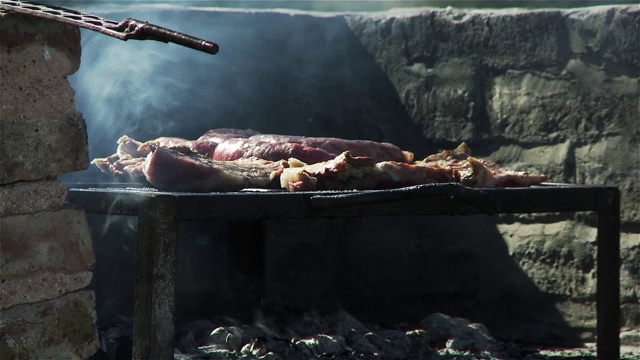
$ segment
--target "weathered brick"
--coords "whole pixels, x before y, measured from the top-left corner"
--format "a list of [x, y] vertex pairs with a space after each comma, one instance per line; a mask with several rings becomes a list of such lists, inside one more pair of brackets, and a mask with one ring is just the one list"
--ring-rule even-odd
[[7, 78], [17, 79], [22, 78], [46, 80], [54, 77], [63, 78], [76, 72], [79, 67], [81, 50], [79, 29], [75, 26], [49, 20], [16, 14], [0, 13], [0, 55], [2, 59], [2, 82]]
[[76, 209], [65, 209], [58, 211], [5, 217], [0, 219], [0, 248], [2, 249], [0, 267], [0, 310], [19, 304], [39, 301], [51, 298], [86, 287], [90, 283], [92, 276], [91, 267], [95, 261], [92, 249], [90, 233], [84, 212]]
[[0, 216], [4, 216], [39, 212], [50, 210], [58, 210], [63, 206], [67, 191], [66, 186], [58, 181], [54, 180], [45, 180], [41, 181], [19, 182], [13, 184], [0, 186]]
[[96, 315], [94, 307], [94, 295], [92, 291], [83, 291], [63, 295], [53, 299], [34, 304], [19, 305], [2, 311], [0, 327], [0, 358], [5, 359], [86, 359], [97, 352], [99, 344], [96, 332], [92, 326], [96, 320]]
[[34, 180], [88, 168], [87, 138], [85, 122], [81, 114], [77, 112], [72, 112], [63, 117], [51, 119], [31, 119], [27, 120], [15, 119], [3, 119], [0, 123], [0, 185], [24, 180]]
[[441, 10], [429, 9], [420, 11], [391, 11], [375, 15], [346, 16], [346, 19], [350, 27], [363, 44], [388, 71], [394, 71], [408, 65], [419, 63], [429, 64], [439, 59], [449, 58], [468, 59], [477, 59], [499, 67], [555, 66], [560, 56], [560, 43], [564, 26], [562, 12], [555, 10], [527, 11], [514, 9], [493, 11]]
[[640, 62], [640, 10], [637, 6], [616, 8], [610, 7], [593, 8], [588, 11], [576, 10], [569, 12], [566, 21], [569, 32], [569, 44], [571, 51], [575, 54], [590, 57], [598, 56], [607, 60], [609, 66], [613, 63], [620, 63], [635, 66], [637, 75], [637, 67]]
[[29, 79], [23, 79], [20, 82], [13, 78], [7, 79], [3, 78], [0, 84], [1, 103], [0, 108], [2, 115], [2, 119], [15, 119], [51, 118], [63, 116], [75, 110], [74, 105], [74, 92], [70, 84], [66, 79], [56, 77], [47, 80]]
[[20, 118], [21, 119], [59, 117], [74, 110], [74, 93], [66, 77], [78, 70], [80, 61], [80, 39], [77, 27], [42, 19], [14, 14], [0, 13], [1, 22], [0, 27], [0, 88], [2, 119]]
[[637, 132], [638, 109], [637, 104], [637, 80], [626, 76], [613, 76], [600, 69], [587, 65], [579, 60], [573, 60], [567, 63], [566, 71], [573, 79], [552, 76], [534, 71], [509, 71], [493, 80], [487, 102], [487, 108], [490, 121], [490, 135], [519, 142], [538, 143], [563, 142], [568, 139], [577, 139], [581, 141], [591, 141], [605, 135], [627, 132]]
[[[593, 185], [602, 184], [616, 186], [621, 190], [621, 221], [629, 223], [640, 220], [640, 184], [638, 177], [640, 170], [640, 157], [638, 157], [638, 143], [628, 136], [620, 135], [605, 138], [597, 142], [593, 142], [587, 145], [577, 147], [575, 151], [576, 175], [576, 182]], [[631, 149], [636, 154], [621, 155], [621, 149]]]

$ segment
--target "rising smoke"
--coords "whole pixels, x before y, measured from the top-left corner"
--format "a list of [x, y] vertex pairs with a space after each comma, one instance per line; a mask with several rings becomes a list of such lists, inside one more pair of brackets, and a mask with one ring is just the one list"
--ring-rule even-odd
[[[195, 138], [209, 128], [216, 127], [216, 111], [210, 107], [213, 99], [222, 97], [223, 89], [210, 86], [224, 68], [220, 63], [219, 58], [175, 45], [152, 41], [123, 41], [90, 31], [82, 30], [82, 52], [81, 67], [77, 73], [68, 78], [76, 93], [76, 109], [82, 112], [87, 123], [90, 158], [107, 156], [114, 152], [117, 138], [125, 134], [144, 140], [163, 135]], [[96, 9], [93, 13], [109, 19], [120, 20], [129, 17], [141, 19], [202, 38], [220, 41], [222, 32], [207, 29], [203, 22], [196, 23], [190, 22], [188, 14], [172, 11], [156, 11], [130, 8], [122, 11]], [[95, 172], [82, 172], [86, 176]]]
[[[217, 55], [211, 55], [175, 45], [152, 41], [122, 41], [89, 31], [82, 30], [82, 58], [80, 70], [69, 79], [76, 92], [76, 108], [83, 113], [87, 124], [90, 158], [107, 156], [114, 153], [117, 139], [124, 134], [143, 141], [162, 136], [173, 136], [194, 139], [209, 129], [220, 127], [249, 128], [263, 132], [319, 136], [333, 136], [393, 142], [406, 149], [415, 151], [415, 145], [423, 142], [415, 126], [406, 113], [393, 86], [383, 71], [350, 30], [343, 18], [329, 15], [315, 16], [285, 11], [256, 12], [246, 11], [223, 11], [161, 6], [131, 6], [121, 10], [92, 10], [97, 14], [108, 19], [119, 20], [129, 17], [145, 21], [218, 43], [221, 49]], [[66, 182], [104, 182], [104, 175], [93, 169], [62, 177]]]

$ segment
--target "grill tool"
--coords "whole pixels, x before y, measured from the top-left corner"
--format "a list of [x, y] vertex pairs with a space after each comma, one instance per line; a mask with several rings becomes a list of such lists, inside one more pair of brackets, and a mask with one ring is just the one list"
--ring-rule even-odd
[[4, 11], [34, 16], [78, 26], [126, 41], [131, 39], [138, 40], [154, 40], [166, 43], [170, 42], [215, 55], [220, 47], [215, 43], [201, 39], [142, 21], [130, 18], [118, 22], [106, 19], [93, 15], [74, 10], [56, 6], [24, 1], [0, 0], [0, 11]]

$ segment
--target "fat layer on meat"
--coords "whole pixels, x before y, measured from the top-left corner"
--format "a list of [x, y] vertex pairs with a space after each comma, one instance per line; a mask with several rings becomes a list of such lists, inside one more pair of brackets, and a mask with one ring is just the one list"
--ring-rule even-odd
[[180, 147], [190, 147], [190, 141], [186, 139], [174, 137], [160, 137], [143, 143], [126, 135], [122, 135], [117, 141], [118, 145], [115, 156], [116, 155], [121, 159], [135, 158], [146, 157], [149, 152], [149, 148], [143, 145], [152, 144], [157, 146], [173, 148]]
[[146, 183], [146, 180], [142, 170], [142, 166], [145, 160], [145, 157], [133, 158], [127, 158], [121, 159], [116, 154], [105, 158], [96, 158], [91, 163], [98, 167], [102, 172], [110, 175], [119, 181], [127, 182]]

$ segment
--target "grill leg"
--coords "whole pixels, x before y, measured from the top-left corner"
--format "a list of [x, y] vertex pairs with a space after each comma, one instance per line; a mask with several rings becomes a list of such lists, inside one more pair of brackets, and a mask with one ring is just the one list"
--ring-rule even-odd
[[177, 206], [175, 198], [164, 196], [158, 196], [149, 198], [139, 206], [138, 219], [138, 246], [137, 250], [134, 318], [133, 349], [133, 358], [143, 360], [151, 359], [164, 360], [173, 359], [173, 350], [175, 331], [174, 317], [176, 296], [175, 291], [176, 282], [178, 227]]
[[597, 322], [597, 358], [603, 360], [620, 359], [620, 342], [619, 338], [620, 324], [620, 192], [616, 190], [608, 190], [598, 197], [597, 270], [597, 296], [596, 300]]

